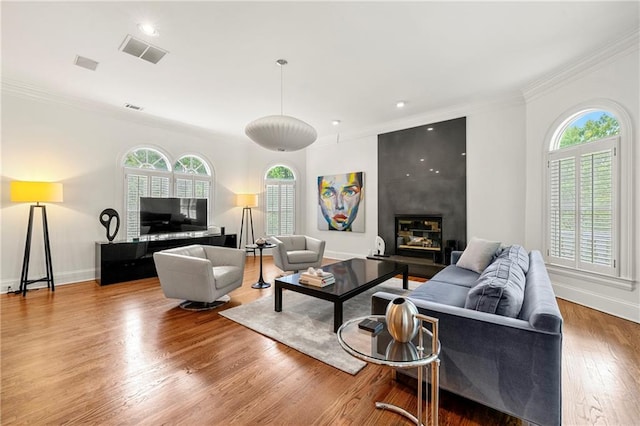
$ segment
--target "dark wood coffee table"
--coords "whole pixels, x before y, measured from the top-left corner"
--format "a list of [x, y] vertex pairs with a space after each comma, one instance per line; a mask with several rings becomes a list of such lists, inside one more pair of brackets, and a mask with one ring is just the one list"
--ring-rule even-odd
[[335, 277], [336, 283], [323, 287], [317, 287], [299, 283], [300, 274], [295, 274], [275, 279], [275, 312], [282, 312], [282, 290], [286, 289], [321, 299], [334, 302], [334, 333], [338, 330], [343, 321], [343, 302], [399, 274], [403, 274], [403, 288], [408, 290], [408, 266], [397, 262], [362, 259], [351, 259], [344, 261], [322, 266], [323, 271], [332, 273]]

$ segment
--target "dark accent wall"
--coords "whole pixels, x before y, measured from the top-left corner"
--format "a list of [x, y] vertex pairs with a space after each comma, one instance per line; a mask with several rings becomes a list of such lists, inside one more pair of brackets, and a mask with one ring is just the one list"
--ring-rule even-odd
[[378, 135], [378, 226], [379, 234], [385, 241], [388, 254], [394, 254], [395, 242], [395, 226], [394, 219], [396, 214], [442, 214], [443, 244], [448, 240], [456, 240], [459, 247], [466, 246], [466, 225], [467, 221], [466, 204], [466, 154], [466, 121], [466, 117]]

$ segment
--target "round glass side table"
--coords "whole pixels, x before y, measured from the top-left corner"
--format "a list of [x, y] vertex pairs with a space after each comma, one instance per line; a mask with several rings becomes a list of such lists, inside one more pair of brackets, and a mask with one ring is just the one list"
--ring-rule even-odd
[[[401, 343], [393, 340], [387, 329], [385, 315], [372, 315], [356, 318], [343, 323], [337, 332], [338, 341], [344, 350], [355, 357], [370, 363], [404, 369], [417, 368], [418, 373], [417, 382], [417, 417], [398, 406], [382, 402], [376, 402], [376, 408], [384, 409], [398, 413], [408, 418], [417, 425], [422, 426], [422, 413], [423, 409], [422, 392], [423, 373], [426, 366], [431, 365], [431, 411], [430, 422], [427, 422], [428, 414], [425, 409], [425, 424], [438, 425], [439, 361], [440, 344], [438, 338], [438, 319], [419, 314], [415, 316], [421, 321], [418, 335], [411, 342]], [[425, 328], [425, 323], [430, 324], [432, 332]]]

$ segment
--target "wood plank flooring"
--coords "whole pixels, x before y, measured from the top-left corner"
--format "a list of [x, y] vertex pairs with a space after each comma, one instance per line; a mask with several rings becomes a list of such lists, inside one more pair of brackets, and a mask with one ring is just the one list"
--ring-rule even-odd
[[[247, 258], [244, 285], [232, 293], [232, 302], [217, 310], [191, 313], [177, 308], [178, 301], [164, 298], [156, 278], [100, 287], [94, 281], [57, 287], [55, 294], [45, 289], [29, 291], [26, 298], [12, 294], [0, 296], [1, 336], [1, 363], [0, 424], [191, 424], [392, 425], [409, 424], [401, 416], [374, 408], [374, 401], [387, 401], [414, 411], [417, 403], [414, 389], [391, 380], [390, 369], [368, 364], [356, 377], [339, 371], [218, 315], [218, 311], [272, 294], [272, 289], [256, 290], [249, 287], [257, 280], [259, 263], [253, 256]], [[566, 425], [640, 425], [640, 325], [560, 300], [565, 325], [563, 376], [563, 418]], [[521, 421], [442, 391], [440, 414], [441, 425], [520, 425]], [[265, 280], [272, 282], [278, 271], [268, 257], [264, 257]]]

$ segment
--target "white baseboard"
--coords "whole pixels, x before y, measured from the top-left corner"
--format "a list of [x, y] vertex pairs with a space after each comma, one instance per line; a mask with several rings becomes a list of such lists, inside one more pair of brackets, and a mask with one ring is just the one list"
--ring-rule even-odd
[[[95, 280], [95, 269], [86, 269], [84, 270], [74, 271], [62, 273], [54, 273], [54, 280], [55, 286], [78, 283], [79, 282]], [[0, 282], [0, 293], [7, 293], [10, 291], [15, 291], [19, 289], [20, 285], [20, 279], [18, 277], [11, 279], [6, 279]], [[29, 285], [28, 289], [45, 288], [47, 287], [46, 282], [38, 282]], [[31, 279], [35, 279], [37, 277], [30, 277]]]
[[343, 252], [329, 251], [325, 251], [324, 256], [322, 257], [333, 259], [341, 260], [345, 260], [355, 258], [365, 258], [366, 256], [367, 255], [349, 253]]
[[639, 304], [623, 300], [613, 298], [600, 294], [561, 283], [554, 282], [553, 286], [556, 296], [559, 298], [585, 306], [609, 314], [638, 323], [640, 323], [640, 309]]

